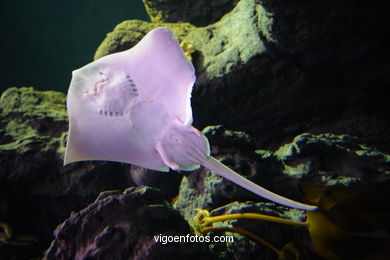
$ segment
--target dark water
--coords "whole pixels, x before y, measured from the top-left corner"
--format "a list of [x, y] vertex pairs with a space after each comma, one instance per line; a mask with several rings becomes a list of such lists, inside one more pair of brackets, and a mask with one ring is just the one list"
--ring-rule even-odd
[[116, 24], [129, 19], [149, 20], [141, 0], [117, 0], [113, 1], [101, 0], [40, 0], [36, 1], [24, 0], [2, 0], [0, 5], [2, 33], [0, 44], [2, 56], [2, 65], [0, 81], [0, 93], [10, 86], [32, 86], [40, 90], [55, 90], [66, 92], [70, 81], [72, 70], [78, 68], [91, 61], [95, 51], [108, 32], [112, 31]]

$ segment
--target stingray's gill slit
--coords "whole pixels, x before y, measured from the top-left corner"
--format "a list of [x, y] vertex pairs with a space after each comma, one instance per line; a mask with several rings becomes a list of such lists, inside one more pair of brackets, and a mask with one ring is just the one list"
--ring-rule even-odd
[[192, 126], [191, 90], [196, 79], [194, 67], [185, 55], [171, 29], [167, 28], [158, 28], [148, 33], [138, 44], [129, 50], [105, 56], [73, 72], [72, 80], [68, 91], [67, 104], [69, 119], [69, 134], [64, 161], [65, 165], [76, 161], [103, 160], [123, 162], [158, 171], [169, 171], [169, 167], [175, 170], [190, 171], [203, 166], [228, 179], [248, 190], [277, 203], [291, 207], [313, 211], [316, 207], [293, 201], [271, 192], [244, 178], [210, 156], [210, 148], [207, 138]]
[[130, 75], [126, 75], [126, 78], [129, 84], [129, 89], [132, 93], [134, 96], [138, 96], [139, 92], [138, 94], [138, 90], [137, 87], [134, 81]]

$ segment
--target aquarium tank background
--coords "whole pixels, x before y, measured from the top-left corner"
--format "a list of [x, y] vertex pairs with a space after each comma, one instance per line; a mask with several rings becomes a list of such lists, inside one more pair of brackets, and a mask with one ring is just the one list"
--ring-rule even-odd
[[4, 68], [6, 71], [0, 80], [1, 92], [12, 86], [32, 86], [40, 90], [56, 90], [66, 93], [70, 80], [72, 71], [91, 61], [95, 51], [107, 33], [113, 29], [119, 22], [131, 18], [147, 21], [149, 20], [144, 7], [141, 1], [118, 0], [109, 2], [101, 0], [92, 0], [78, 1], [42, 0], [34, 2], [21, 0], [16, 1], [6, 0], [1, 2], [1, 12], [0, 21], [4, 29], [0, 46], [3, 51], [2, 58], [5, 64]]
[[[344, 0], [315, 1], [245, 0], [182, 0], [60, 1], [7, 1], [1, 3], [3, 73], [1, 78], [0, 115], [0, 259], [332, 259], [390, 259], [390, 112], [388, 105], [390, 54], [388, 32], [390, 1], [381, 0], [368, 2]], [[180, 60], [186, 62], [188, 72], [194, 66], [196, 78], [191, 97], [194, 127], [208, 138], [214, 165], [224, 165], [256, 184], [284, 197], [319, 208], [313, 212], [279, 205], [264, 199], [215, 174], [221, 167], [162, 173], [131, 164], [108, 161], [80, 161], [64, 166], [66, 148], [90, 149], [91, 154], [104, 154], [108, 159], [121, 159], [122, 151], [113, 158], [107, 146], [132, 138], [141, 130], [145, 135], [140, 144], [153, 146], [159, 131], [156, 126], [164, 127], [169, 117], [157, 116], [169, 107], [172, 115], [178, 112], [168, 105], [162, 110], [145, 109], [136, 126], [120, 119], [133, 118], [131, 111], [138, 108], [138, 103], [117, 114], [114, 107], [128, 107], [122, 96], [122, 90], [136, 90], [131, 97], [138, 96], [138, 90], [159, 87], [159, 80], [180, 86], [175, 70], [166, 77], [156, 74], [159, 70], [145, 62], [163, 57], [166, 42], [153, 41], [137, 68], [112, 66], [107, 70], [115, 73], [123, 68], [125, 83], [106, 92], [109, 75], [84, 68], [78, 75], [87, 75], [80, 81], [74, 81], [73, 88], [67, 96], [73, 70], [91, 63], [99, 65], [102, 57], [118, 57], [115, 53], [131, 48], [152, 31], [172, 31], [178, 40], [173, 46], [181, 58], [157, 63], [169, 72]], [[154, 85], [138, 86], [140, 81], [129, 76], [139, 70], [153, 78]], [[174, 142], [166, 142], [161, 154], [153, 153], [155, 159], [164, 159], [167, 165], [175, 166], [164, 151], [175, 150]], [[87, 127], [80, 131], [74, 127], [72, 145], [68, 145], [70, 121], [81, 118]], [[152, 106], [160, 101], [160, 96], [151, 99], [144, 95], [142, 101]], [[106, 147], [95, 147], [97, 137]], [[90, 95], [93, 102], [78, 103]], [[119, 103], [108, 102], [113, 95]], [[80, 96], [79, 87], [88, 89]], [[91, 110], [96, 121], [89, 121]], [[84, 140], [88, 140], [88, 146], [79, 145]], [[74, 99], [67, 108], [67, 98]]]

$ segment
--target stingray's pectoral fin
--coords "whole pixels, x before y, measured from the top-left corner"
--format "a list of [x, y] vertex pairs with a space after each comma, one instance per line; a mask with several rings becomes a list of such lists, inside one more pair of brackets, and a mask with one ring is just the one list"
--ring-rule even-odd
[[161, 142], [158, 142], [156, 146], [156, 150], [159, 154], [160, 155], [163, 162], [169, 167], [173, 170], [179, 170], [180, 168], [180, 166], [172, 160], [168, 154], [167, 154], [166, 150]]
[[64, 156], [64, 163], [63, 165], [65, 166], [73, 162], [81, 161], [83, 160], [83, 156], [82, 156], [79, 148], [76, 141], [75, 143], [72, 137], [71, 139], [72, 134], [71, 132], [68, 136], [68, 139]]
[[262, 197], [272, 201], [279, 204], [294, 208], [306, 210], [315, 210], [318, 208], [315, 206], [309, 205], [297, 202], [281, 196], [269, 191], [250, 181], [232, 170], [214, 158], [210, 156], [201, 164], [205, 167], [213, 171], [217, 174], [223, 177], [252, 192]]

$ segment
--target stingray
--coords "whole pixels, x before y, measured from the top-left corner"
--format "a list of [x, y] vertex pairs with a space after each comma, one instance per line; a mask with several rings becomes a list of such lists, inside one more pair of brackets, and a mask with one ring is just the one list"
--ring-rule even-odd
[[291, 207], [313, 211], [316, 207], [294, 201], [271, 192], [246, 179], [211, 156], [208, 140], [202, 133], [192, 126], [191, 91], [196, 78], [194, 67], [183, 52], [177, 39], [169, 28], [157, 28], [148, 33], [142, 40], [131, 49], [108, 55], [73, 71], [67, 98], [67, 106], [69, 117], [69, 133], [64, 161], [64, 165], [77, 161], [96, 160], [113, 161], [127, 163], [158, 171], [180, 170], [189, 171], [195, 170], [202, 165], [246, 189], [274, 202]]

